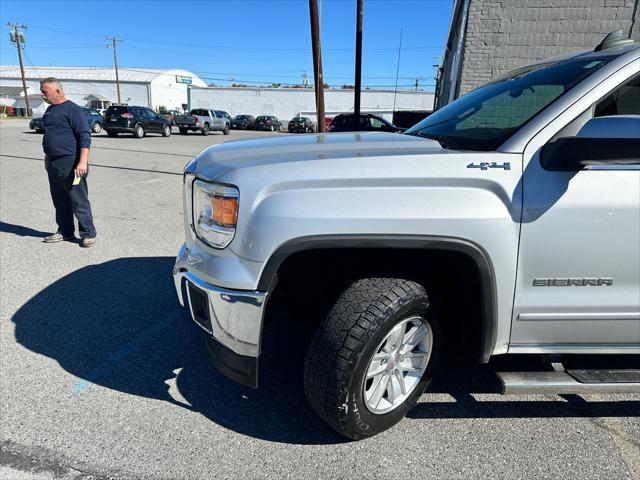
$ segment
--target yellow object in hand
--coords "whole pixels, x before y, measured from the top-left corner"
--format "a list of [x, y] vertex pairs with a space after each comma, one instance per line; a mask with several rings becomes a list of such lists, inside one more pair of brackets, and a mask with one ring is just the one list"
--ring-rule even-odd
[[81, 177], [77, 175], [75, 175], [74, 180], [72, 184], [74, 186], [79, 185], [81, 180]]

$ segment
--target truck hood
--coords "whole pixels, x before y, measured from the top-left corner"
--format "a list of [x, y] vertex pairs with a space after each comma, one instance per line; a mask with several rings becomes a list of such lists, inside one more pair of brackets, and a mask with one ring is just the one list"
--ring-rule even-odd
[[343, 159], [347, 158], [455, 153], [444, 149], [436, 141], [413, 136], [382, 132], [351, 132], [339, 133], [283, 136], [278, 138], [232, 141], [207, 148], [196, 157], [196, 170], [199, 177], [212, 180], [232, 170], [250, 167], [287, 162], [295, 162], [326, 159]]

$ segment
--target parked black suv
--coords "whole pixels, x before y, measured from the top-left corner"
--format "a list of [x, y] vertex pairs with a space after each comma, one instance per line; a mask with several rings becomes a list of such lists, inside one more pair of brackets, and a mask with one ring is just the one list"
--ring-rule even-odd
[[234, 129], [250, 129], [254, 128], [255, 121], [255, 117], [248, 115], [236, 115], [231, 121], [231, 127]]
[[277, 117], [273, 116], [257, 116], [254, 127], [257, 130], [262, 130], [279, 131], [283, 128]]
[[171, 136], [171, 127], [170, 122], [166, 119], [161, 117], [151, 110], [145, 107], [117, 105], [111, 106], [106, 110], [104, 117], [105, 121], [104, 127], [109, 137], [115, 137], [120, 133], [131, 133], [137, 138], [142, 138], [148, 133], [159, 133], [166, 137]]
[[327, 131], [332, 132], [370, 131], [401, 132], [405, 130], [396, 126], [384, 119], [375, 115], [369, 114], [361, 114], [359, 120], [357, 128], [354, 125], [354, 114], [340, 114], [334, 118]]

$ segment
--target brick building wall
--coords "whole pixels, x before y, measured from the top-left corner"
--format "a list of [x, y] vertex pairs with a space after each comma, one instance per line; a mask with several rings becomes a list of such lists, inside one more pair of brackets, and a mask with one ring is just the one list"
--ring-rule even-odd
[[[534, 61], [575, 51], [593, 49], [607, 33], [621, 29], [627, 34], [632, 27], [632, 38], [640, 41], [639, 0], [468, 0], [468, 9], [466, 13], [466, 28], [457, 72], [445, 69], [442, 81], [451, 83], [451, 76], [459, 75], [455, 87], [454, 97], [461, 95], [515, 68], [526, 65]], [[459, 20], [465, 15], [460, 13], [449, 34], [450, 39], [458, 33], [456, 29], [465, 28]], [[447, 56], [453, 56], [454, 51], [448, 49], [445, 55], [445, 68], [447, 63]], [[456, 0], [457, 8], [464, 8], [464, 0]], [[447, 103], [450, 98], [441, 103]]]

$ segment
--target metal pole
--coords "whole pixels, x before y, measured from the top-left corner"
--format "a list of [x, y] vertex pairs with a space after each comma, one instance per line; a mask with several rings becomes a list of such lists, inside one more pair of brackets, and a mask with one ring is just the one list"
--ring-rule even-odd
[[353, 127], [355, 131], [359, 130], [359, 122], [361, 103], [361, 78], [362, 56], [362, 30], [363, 8], [363, 0], [357, 0], [356, 30], [355, 75], [354, 107]]
[[400, 31], [400, 36], [398, 53], [397, 68], [395, 84], [394, 95], [393, 109], [392, 114], [396, 113], [395, 112], [396, 103], [397, 89], [398, 81], [399, 69], [401, 52], [402, 40], [402, 28]]
[[325, 123], [324, 88], [324, 83], [322, 73], [322, 63], [320, 38], [317, 0], [309, 0], [310, 20], [311, 24], [312, 44], [314, 71], [315, 92], [316, 100], [316, 107], [318, 124], [317, 128], [318, 132], [326, 132]]
[[115, 72], [117, 91], [118, 104], [122, 104], [121, 99], [120, 87], [118, 67], [117, 60], [117, 51], [116, 42], [121, 42], [123, 41], [118, 39], [114, 36], [106, 38], [112, 41], [112, 45], [114, 56], [114, 62]]
[[13, 25], [17, 49], [22, 81], [26, 111], [26, 116], [30, 116], [32, 113], [30, 107], [26, 83], [24, 70], [21, 52], [21, 43], [19, 31], [19, 28], [27, 28], [23, 25], [21, 26], [17, 25]]

